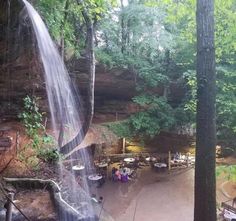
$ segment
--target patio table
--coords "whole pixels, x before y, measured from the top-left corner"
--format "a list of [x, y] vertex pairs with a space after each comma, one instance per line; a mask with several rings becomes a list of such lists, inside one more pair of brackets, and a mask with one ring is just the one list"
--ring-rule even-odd
[[92, 181], [97, 181], [103, 178], [102, 177], [102, 176], [98, 174], [92, 174], [94, 175], [90, 175], [89, 174], [88, 179]]
[[101, 168], [109, 166], [108, 165], [108, 163], [105, 163], [101, 162], [103, 163], [98, 163], [97, 166]]
[[79, 171], [85, 169], [85, 166], [81, 165], [76, 165], [72, 167], [72, 170], [77, 171]]
[[157, 160], [156, 157], [148, 157], [144, 159], [147, 161], [153, 161], [153, 162]]
[[167, 166], [167, 164], [163, 163], [156, 163], [155, 162], [154, 167], [161, 168], [166, 168]]
[[133, 158], [125, 158], [124, 161], [128, 163], [134, 162], [136, 160]]

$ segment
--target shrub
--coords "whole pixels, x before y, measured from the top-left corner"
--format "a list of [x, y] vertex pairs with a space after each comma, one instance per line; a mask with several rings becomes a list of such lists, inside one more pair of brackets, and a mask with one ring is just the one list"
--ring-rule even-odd
[[38, 153], [38, 158], [42, 159], [42, 160], [47, 162], [50, 163], [54, 163], [58, 161], [60, 156], [58, 151], [56, 150], [58, 149], [52, 148], [43, 148], [39, 150]]

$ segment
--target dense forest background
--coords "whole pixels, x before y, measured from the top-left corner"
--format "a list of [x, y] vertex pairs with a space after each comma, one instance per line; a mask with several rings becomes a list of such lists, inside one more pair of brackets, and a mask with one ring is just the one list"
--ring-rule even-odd
[[[85, 12], [93, 26], [95, 54], [96, 61], [105, 65], [107, 70], [114, 68], [128, 69], [132, 76], [136, 86], [137, 96], [133, 97], [133, 102], [140, 106], [140, 111], [134, 114], [128, 119], [121, 121], [105, 124], [120, 136], [129, 137], [138, 137], [142, 139], [153, 137], [163, 130], [195, 131], [196, 97], [196, 28], [195, 13], [196, 2], [192, 0], [182, 1], [164, 0], [160, 1], [128, 0], [113, 1], [97, 0], [80, 1], [72, 0], [39, 0], [34, 3], [45, 20], [50, 31], [63, 56], [68, 63], [73, 58], [86, 57], [86, 47], [88, 42]], [[217, 0], [215, 4], [215, 35], [217, 87], [216, 110], [218, 143], [226, 147], [235, 148], [236, 122], [236, 65], [235, 58], [236, 44], [235, 38], [236, 6], [233, 0]], [[170, 93], [171, 83], [176, 83], [185, 91], [185, 95], [180, 102], [176, 103]], [[161, 88], [163, 93], [156, 93]]]

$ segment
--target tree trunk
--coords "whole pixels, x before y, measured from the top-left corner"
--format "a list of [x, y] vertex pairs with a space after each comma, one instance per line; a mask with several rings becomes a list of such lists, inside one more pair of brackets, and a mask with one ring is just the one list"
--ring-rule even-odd
[[121, 2], [121, 19], [120, 17], [121, 21], [121, 53], [124, 54], [126, 47], [126, 34], [125, 25], [123, 12], [124, 8], [123, 0], [119, 1]]
[[195, 178], [195, 194], [194, 217], [194, 221], [216, 221], [216, 204], [215, 157], [215, 147], [216, 143], [215, 132], [215, 60], [214, 37], [214, 5], [213, 0], [198, 0], [197, 3], [197, 120], [196, 155]]
[[62, 59], [64, 59], [65, 42], [64, 35], [65, 24], [67, 19], [68, 13], [69, 4], [69, 0], [66, 0], [64, 8], [64, 17], [61, 23], [61, 32], [60, 36], [61, 34], [60, 39], [61, 37], [60, 42], [60, 51]]
[[[68, 154], [71, 151], [82, 142], [92, 122], [92, 120], [94, 113], [94, 95], [95, 73], [95, 65], [94, 44], [94, 39], [93, 41], [94, 33], [94, 28], [93, 23], [91, 19], [86, 11], [86, 9], [83, 9], [82, 12], [86, 25], [87, 32], [86, 41], [86, 54], [87, 66], [87, 70], [89, 77], [88, 93], [87, 102], [87, 108], [85, 117], [82, 123], [83, 123], [81, 130], [80, 130], [75, 138], [60, 148], [60, 152], [64, 154]], [[78, 0], [78, 3], [80, 4], [82, 3]]]
[[87, 43], [86, 48], [87, 68], [89, 76], [88, 95], [87, 104], [88, 102], [87, 109], [87, 114], [86, 120], [87, 118], [88, 128], [92, 122], [92, 120], [94, 113], [94, 95], [95, 75], [95, 64], [94, 45], [94, 39], [93, 41], [94, 33], [94, 28], [93, 24], [91, 20], [87, 15], [86, 13], [83, 13], [84, 19], [85, 17], [87, 32], [87, 37], [86, 41]]

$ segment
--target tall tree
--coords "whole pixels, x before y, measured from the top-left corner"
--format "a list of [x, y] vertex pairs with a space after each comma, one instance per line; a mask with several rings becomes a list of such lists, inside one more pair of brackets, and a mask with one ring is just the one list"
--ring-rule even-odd
[[87, 108], [86, 112], [82, 126], [76, 137], [66, 144], [60, 148], [60, 153], [67, 154], [71, 151], [82, 142], [92, 122], [93, 117], [94, 113], [94, 95], [95, 73], [95, 65], [94, 42], [94, 24], [97, 20], [100, 15], [105, 11], [105, 1], [100, 1], [99, 4], [94, 1], [85, 1], [77, 0], [77, 2], [80, 7], [81, 13], [85, 22], [86, 28], [86, 40], [85, 44], [86, 46], [85, 51], [87, 63], [87, 70], [89, 78], [87, 104], [86, 108]]
[[64, 37], [65, 39], [64, 33], [65, 25], [67, 20], [68, 14], [69, 10], [68, 12], [69, 6], [69, 0], [66, 0], [64, 8], [64, 17], [61, 22], [61, 27], [60, 32], [61, 32], [60, 36], [61, 34], [60, 39], [60, 51], [62, 59], [64, 59], [65, 49], [65, 41]]
[[197, 13], [196, 17], [197, 21], [197, 126], [196, 149], [195, 183], [195, 194], [194, 217], [194, 221], [216, 221], [216, 200], [215, 177], [215, 146], [216, 142], [215, 133], [215, 59], [214, 36], [214, 0], [197, 0]]
[[[121, 19], [120, 17], [121, 23], [121, 51], [123, 54], [125, 50], [126, 36], [125, 29], [124, 18], [123, 14], [121, 12]], [[121, 2], [121, 9], [123, 12], [124, 8], [123, 0], [119, 1]]]

